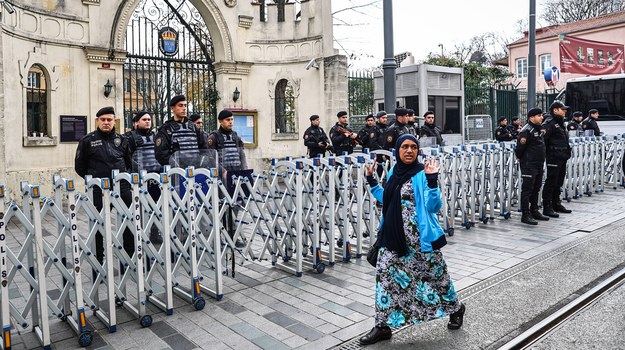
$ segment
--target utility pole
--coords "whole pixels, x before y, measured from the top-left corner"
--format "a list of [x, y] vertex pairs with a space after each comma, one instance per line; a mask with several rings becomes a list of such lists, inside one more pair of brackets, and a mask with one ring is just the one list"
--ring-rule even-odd
[[384, 0], [383, 5], [384, 44], [384, 58], [383, 62], [384, 80], [384, 109], [389, 113], [394, 113], [396, 102], [396, 88], [395, 84], [396, 78], [396, 62], [394, 56], [393, 27], [392, 0]]
[[528, 43], [529, 47], [528, 60], [528, 66], [527, 89], [528, 95], [527, 106], [528, 110], [536, 106], [536, 60], [535, 49], [536, 43], [535, 32], [536, 0], [530, 0], [529, 27], [529, 39]]

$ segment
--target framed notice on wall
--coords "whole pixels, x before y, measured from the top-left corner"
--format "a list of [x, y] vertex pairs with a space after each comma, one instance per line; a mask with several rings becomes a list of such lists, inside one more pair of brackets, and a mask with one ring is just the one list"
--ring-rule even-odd
[[60, 142], [77, 142], [85, 136], [87, 132], [87, 116], [78, 116], [60, 115]]
[[233, 126], [233, 130], [236, 131], [239, 136], [243, 141], [245, 147], [249, 148], [253, 148], [257, 147], [258, 143], [257, 136], [257, 110], [230, 110], [233, 114], [234, 119]]

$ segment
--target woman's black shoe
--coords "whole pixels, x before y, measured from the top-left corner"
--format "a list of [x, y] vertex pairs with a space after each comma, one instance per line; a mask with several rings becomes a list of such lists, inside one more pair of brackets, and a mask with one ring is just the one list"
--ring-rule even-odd
[[392, 334], [392, 330], [388, 327], [374, 327], [368, 334], [364, 336], [359, 339], [361, 345], [370, 345], [382, 340], [387, 340], [391, 338]]
[[456, 330], [461, 328], [463, 324], [463, 317], [466, 309], [464, 304], [462, 304], [460, 309], [456, 312], [450, 315], [450, 319], [448, 325], [448, 329], [452, 330]]

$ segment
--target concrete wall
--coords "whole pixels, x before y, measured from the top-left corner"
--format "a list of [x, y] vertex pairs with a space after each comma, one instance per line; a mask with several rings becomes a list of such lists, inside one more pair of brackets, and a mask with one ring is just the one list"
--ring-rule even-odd
[[[49, 193], [52, 174], [58, 173], [74, 179], [78, 177], [73, 171], [73, 161], [77, 143], [59, 143], [59, 115], [87, 115], [88, 131], [95, 128], [94, 113], [103, 106], [113, 105], [121, 116], [123, 108], [123, 69], [126, 25], [140, 0], [84, 0], [80, 1], [52, 0], [24, 0], [15, 5], [15, 14], [1, 13], [0, 60], [0, 112], [4, 118], [0, 120], [0, 182], [6, 184], [10, 195], [20, 180], [27, 180], [34, 184], [43, 185], [42, 194]], [[334, 124], [336, 111], [347, 108], [347, 73], [345, 57], [337, 56], [332, 44], [331, 0], [302, 1], [302, 19], [296, 22], [293, 5], [287, 5], [285, 22], [277, 23], [277, 7], [268, 5], [268, 21], [259, 21], [259, 7], [248, 1], [191, 0], [207, 24], [215, 49], [216, 84], [221, 97], [216, 109], [231, 108], [253, 109], [258, 112], [258, 147], [247, 151], [250, 165], [258, 169], [270, 158], [305, 154], [302, 138], [303, 131], [309, 126], [310, 114], [321, 114], [325, 128]], [[34, 63], [44, 67], [49, 86], [49, 137], [26, 137], [26, 100], [25, 95], [28, 70]], [[297, 133], [286, 135], [273, 133], [275, 84], [281, 79], [288, 79], [296, 89]], [[115, 87], [107, 99], [103, 95], [103, 86], [109, 79]], [[236, 104], [231, 98], [235, 87], [242, 93]], [[313, 58], [320, 67], [306, 70], [305, 66]]]

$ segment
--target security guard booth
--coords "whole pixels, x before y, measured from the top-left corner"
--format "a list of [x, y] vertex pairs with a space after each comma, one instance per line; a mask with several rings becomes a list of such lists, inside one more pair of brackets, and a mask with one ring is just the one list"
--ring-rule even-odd
[[[416, 122], [419, 126], [423, 125], [422, 115], [429, 110], [435, 112], [435, 124], [440, 127], [447, 145], [454, 145], [464, 140], [464, 74], [462, 68], [445, 67], [426, 64], [419, 64], [400, 67], [396, 69], [396, 86], [397, 106], [413, 109], [417, 118]], [[382, 71], [375, 71], [374, 76], [374, 99], [377, 110], [385, 110], [389, 113], [393, 113], [395, 107], [384, 107], [384, 80]]]

